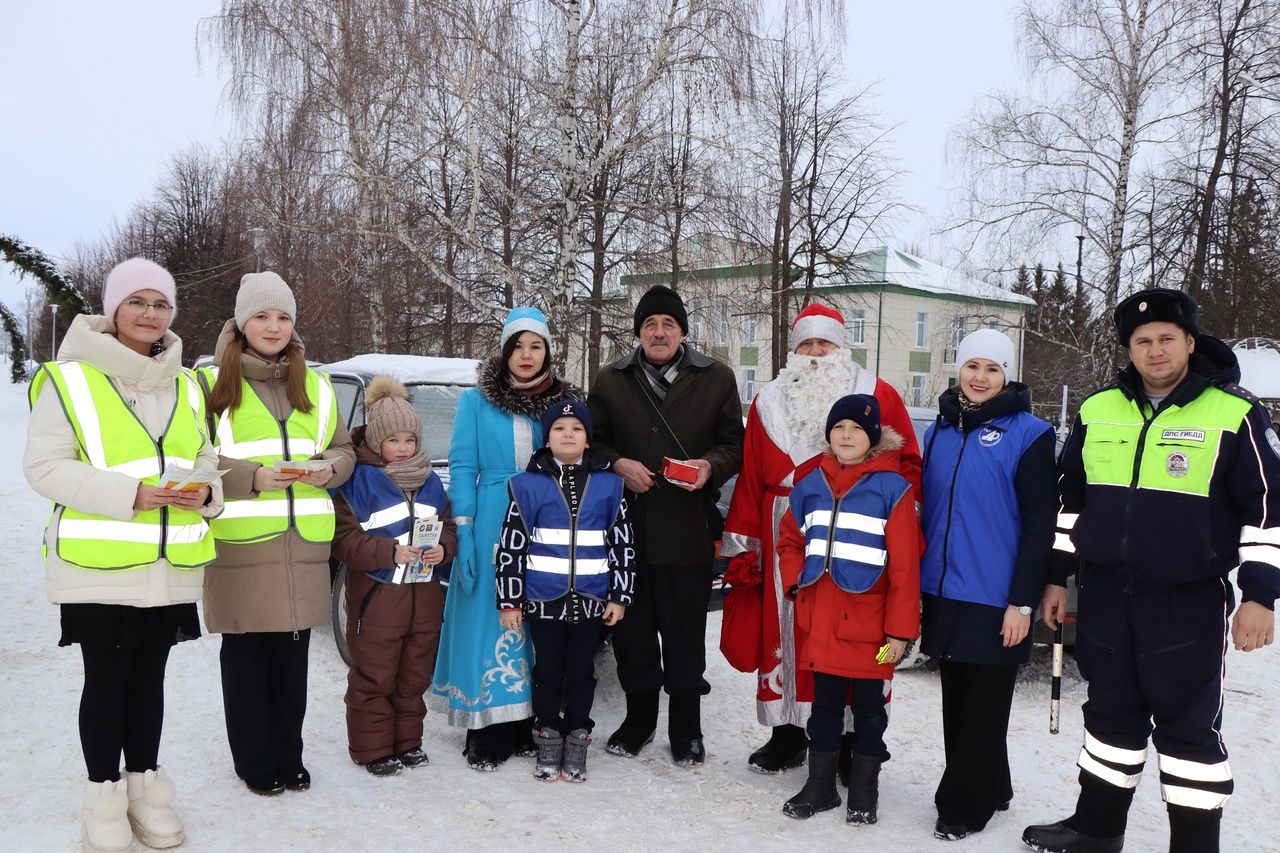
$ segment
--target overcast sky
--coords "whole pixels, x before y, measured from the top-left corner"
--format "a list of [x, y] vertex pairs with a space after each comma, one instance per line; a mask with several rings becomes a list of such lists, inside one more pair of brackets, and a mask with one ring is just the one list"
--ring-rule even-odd
[[[211, 56], [198, 61], [198, 21], [218, 11], [217, 0], [43, 0], [0, 0], [4, 23], [0, 49], [0, 232], [13, 234], [59, 260], [70, 255], [77, 243], [94, 241], [149, 195], [171, 156], [198, 142], [215, 149], [234, 134], [234, 118], [221, 101], [223, 81]], [[903, 222], [898, 244], [927, 244], [930, 219], [945, 213], [948, 181], [943, 160], [947, 132], [966, 115], [975, 97], [1016, 80], [1012, 16], [1017, 0], [982, 0], [968, 4], [934, 0], [896, 5], [877, 0], [847, 0], [846, 74], [855, 87], [878, 81], [878, 108], [890, 123], [900, 124], [892, 144], [908, 173], [901, 186], [902, 200], [925, 209], [926, 216]], [[0, 264], [0, 299], [16, 308], [29, 281], [20, 282]]]

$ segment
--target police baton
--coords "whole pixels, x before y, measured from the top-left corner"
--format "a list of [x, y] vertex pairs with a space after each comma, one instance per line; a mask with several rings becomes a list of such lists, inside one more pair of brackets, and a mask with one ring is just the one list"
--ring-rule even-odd
[[1051, 683], [1050, 719], [1049, 730], [1052, 735], [1059, 734], [1060, 710], [1060, 699], [1064, 649], [1063, 644], [1063, 624], [1060, 620], [1055, 630], [1053, 644], [1053, 663]]

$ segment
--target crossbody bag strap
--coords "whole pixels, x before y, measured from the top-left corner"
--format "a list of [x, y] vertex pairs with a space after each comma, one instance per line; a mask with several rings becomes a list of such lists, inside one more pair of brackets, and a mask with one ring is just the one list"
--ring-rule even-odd
[[633, 377], [640, 388], [641, 395], [654, 425], [660, 427], [674, 444], [681, 455], [680, 459], [688, 459], [692, 458], [687, 452], [680, 441], [659, 410], [650, 390], [646, 386], [647, 380], [637, 372], [633, 372]]

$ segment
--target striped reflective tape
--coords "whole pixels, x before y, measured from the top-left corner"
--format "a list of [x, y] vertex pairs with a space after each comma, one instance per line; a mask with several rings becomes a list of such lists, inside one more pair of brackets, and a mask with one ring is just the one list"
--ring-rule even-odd
[[[573, 544], [570, 530], [561, 528], [540, 528], [535, 528], [531, 536], [531, 541], [540, 544], [559, 546], [569, 546]], [[605, 532], [598, 530], [577, 530], [577, 546], [582, 547], [605, 547]]]
[[114, 520], [90, 519], [77, 519], [63, 517], [58, 524], [58, 536], [60, 540], [83, 539], [141, 543], [159, 546], [163, 534], [170, 542], [181, 544], [198, 543], [204, 538], [206, 527], [203, 523], [184, 525], [170, 525], [163, 527], [158, 524], [144, 524]]
[[[883, 536], [887, 523], [885, 519], [858, 513], [848, 512], [841, 512], [836, 515], [835, 525], [838, 529], [859, 531]], [[819, 509], [808, 513], [805, 518], [805, 529], [815, 526], [830, 527], [833, 513], [829, 510]]]
[[[227, 501], [218, 521], [245, 518], [285, 518], [288, 513], [288, 499], [260, 499]], [[307, 515], [325, 515], [333, 512], [333, 502], [327, 498], [295, 498], [293, 502], [294, 514], [298, 516]]]
[[[567, 558], [554, 557], [530, 554], [527, 558], [527, 569], [534, 570], [553, 574], [566, 575], [570, 573], [571, 561]], [[574, 570], [577, 575], [597, 575], [606, 573], [609, 569], [607, 559], [585, 559], [579, 558], [572, 562]]]
[[[886, 565], [887, 558], [886, 550], [853, 543], [846, 543], [837, 541], [832, 543], [830, 555], [834, 558], [848, 561], [881, 566]], [[823, 540], [813, 540], [808, 543], [806, 549], [806, 556], [828, 556], [827, 543]]]

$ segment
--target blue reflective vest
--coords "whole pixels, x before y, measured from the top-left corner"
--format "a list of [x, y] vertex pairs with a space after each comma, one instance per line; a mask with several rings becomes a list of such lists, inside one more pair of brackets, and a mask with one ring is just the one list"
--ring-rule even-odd
[[1016, 411], [974, 427], [966, 434], [945, 418], [926, 433], [923, 478], [923, 530], [927, 546], [921, 560], [921, 591], [942, 597], [1003, 608], [1007, 606], [1022, 525], [1014, 479], [1024, 454], [1052, 425], [1025, 411]]
[[792, 490], [789, 500], [791, 513], [806, 542], [805, 559], [797, 586], [804, 587], [815, 584], [826, 571], [843, 591], [860, 594], [874, 586], [884, 571], [887, 561], [885, 534], [887, 522], [897, 504], [910, 490], [910, 483], [899, 474], [887, 471], [875, 471], [862, 476], [842, 498], [836, 500], [820, 468], [804, 478]]
[[618, 475], [605, 471], [589, 473], [583, 488], [577, 519], [572, 519], [566, 499], [555, 477], [539, 472], [524, 472], [510, 479], [510, 491], [524, 522], [529, 541], [524, 571], [525, 597], [531, 601], [554, 601], [573, 591], [590, 598], [607, 600], [611, 575], [607, 537], [619, 511], [623, 494], [623, 481]]
[[[345, 499], [364, 531], [368, 534], [395, 539], [400, 544], [409, 544], [415, 519], [434, 515], [441, 516], [446, 500], [444, 488], [438, 476], [432, 470], [411, 501], [406, 500], [405, 494], [379, 466], [368, 464], [358, 464], [351, 478], [341, 487], [332, 491]], [[395, 568], [385, 568], [367, 573], [380, 582], [392, 582]]]

